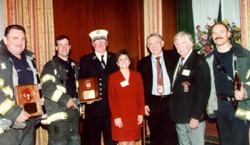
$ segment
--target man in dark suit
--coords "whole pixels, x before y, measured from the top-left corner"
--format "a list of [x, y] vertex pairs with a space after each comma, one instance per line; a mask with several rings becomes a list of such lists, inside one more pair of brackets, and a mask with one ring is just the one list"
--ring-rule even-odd
[[115, 142], [112, 141], [111, 134], [111, 120], [110, 111], [108, 106], [107, 87], [107, 83], [108, 75], [117, 70], [118, 69], [116, 63], [115, 59], [114, 54], [107, 52], [108, 40], [107, 41], [108, 31], [103, 29], [101, 29], [92, 31], [89, 35], [91, 39], [92, 45], [94, 49], [93, 53], [86, 55], [80, 58], [80, 69], [79, 76], [81, 80], [81, 78], [98, 77], [99, 93], [101, 100], [97, 101], [89, 101], [85, 106], [86, 125], [84, 124], [85, 135], [86, 135], [84, 139], [88, 141], [86, 144], [91, 145], [101, 145], [101, 136], [103, 133], [104, 145], [115, 145]]
[[[147, 47], [150, 51], [150, 55], [143, 58], [138, 62], [137, 66], [137, 70], [141, 73], [144, 85], [145, 103], [145, 113], [148, 117], [148, 122], [150, 133], [150, 145], [176, 145], [177, 143], [176, 133], [174, 125], [170, 118], [169, 105], [169, 100], [171, 89], [170, 91], [171, 85], [171, 81], [173, 74], [176, 60], [174, 53], [164, 53], [163, 48], [164, 42], [162, 36], [156, 33], [151, 33], [147, 38]], [[160, 73], [160, 77], [158, 78], [158, 73]], [[158, 64], [160, 69], [158, 72]]]
[[192, 37], [189, 33], [181, 31], [175, 35], [174, 40], [174, 44], [180, 56], [178, 64], [175, 70], [172, 86], [172, 94], [170, 98], [170, 105], [171, 117], [174, 122], [176, 122], [176, 128], [178, 136], [179, 145], [204, 145], [205, 124], [204, 119], [204, 115], [210, 92], [210, 73], [208, 65], [205, 59], [201, 56], [197, 54], [193, 49], [193, 41]]

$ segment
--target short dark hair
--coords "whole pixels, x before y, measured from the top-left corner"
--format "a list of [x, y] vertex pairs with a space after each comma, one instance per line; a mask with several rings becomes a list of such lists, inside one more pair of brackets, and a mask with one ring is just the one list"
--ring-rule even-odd
[[10, 30], [14, 29], [22, 31], [25, 35], [26, 33], [25, 28], [23, 26], [16, 24], [12, 24], [14, 25], [10, 25], [6, 27], [5, 31], [4, 36], [7, 36], [9, 34]]
[[115, 56], [116, 61], [118, 61], [118, 58], [122, 55], [126, 55], [129, 59], [131, 62], [131, 57], [129, 53], [126, 49], [122, 49], [118, 51]]
[[70, 46], [70, 38], [66, 35], [58, 35], [55, 39], [55, 44], [57, 47], [57, 41], [65, 39], [69, 40], [68, 41]]

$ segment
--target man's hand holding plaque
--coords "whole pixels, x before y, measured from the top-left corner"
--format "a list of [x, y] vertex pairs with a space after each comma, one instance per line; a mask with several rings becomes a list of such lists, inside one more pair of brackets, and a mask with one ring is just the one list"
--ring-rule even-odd
[[92, 78], [81, 79], [78, 81], [79, 85], [79, 99], [81, 103], [86, 102], [87, 102], [88, 105], [90, 103], [88, 102], [98, 101], [100, 100], [99, 89], [98, 85], [98, 81], [96, 77], [90, 77]]
[[74, 109], [78, 109], [78, 105], [77, 107], [78, 104], [74, 102], [74, 99], [70, 98], [66, 105], [67, 109], [72, 109], [70, 108]]
[[39, 86], [35, 84], [33, 85], [22, 85], [16, 86], [16, 100], [17, 104], [21, 107], [28, 113], [32, 116], [31, 117], [37, 116], [41, 116], [43, 113], [42, 107], [40, 99], [40, 95], [38, 87]]
[[15, 122], [16, 123], [22, 123], [29, 119], [31, 116], [32, 115], [28, 114], [25, 110], [22, 110], [20, 114], [17, 118]]
[[246, 96], [246, 89], [244, 87], [243, 82], [242, 82], [238, 73], [235, 74], [234, 85], [234, 89], [235, 87], [234, 91], [234, 95], [236, 100], [243, 100]]

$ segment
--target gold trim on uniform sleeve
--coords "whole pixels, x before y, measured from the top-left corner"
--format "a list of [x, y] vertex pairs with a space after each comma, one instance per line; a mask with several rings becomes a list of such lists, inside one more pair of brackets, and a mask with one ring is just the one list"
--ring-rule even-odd
[[1, 89], [4, 85], [4, 79], [1, 79], [0, 77], [0, 87]]
[[57, 85], [57, 89], [63, 92], [64, 93], [66, 93], [66, 88], [60, 85]]
[[2, 90], [6, 96], [10, 96], [10, 98], [13, 98], [13, 90], [8, 86], [3, 88], [2, 89]]
[[75, 82], [77, 90], [79, 87], [79, 82], [77, 80]]
[[[250, 70], [249, 68], [246, 74], [246, 80], [248, 80], [250, 76]], [[249, 81], [245, 83], [246, 85], [250, 86], [250, 81]]]
[[55, 80], [56, 80], [54, 76], [49, 74], [44, 75], [41, 79], [41, 84], [46, 83], [44, 82], [50, 81], [55, 82]]
[[11, 99], [6, 99], [5, 101], [0, 104], [0, 113], [1, 115], [5, 115], [7, 111], [8, 112], [12, 107], [12, 105], [13, 107], [15, 103], [14, 102], [14, 101], [9, 100]]
[[250, 76], [250, 70], [249, 68], [246, 75], [246, 79], [248, 79]]
[[64, 92], [62, 92], [59, 90], [55, 90], [55, 91], [52, 96], [51, 99], [52, 100], [56, 102], [58, 102], [58, 101], [63, 93]]
[[5, 63], [1, 63], [1, 68], [2, 70], [7, 68]]
[[248, 110], [246, 110], [242, 108], [237, 108], [235, 115], [236, 117], [244, 120], [250, 120], [250, 111]]
[[51, 98], [51, 100], [56, 101], [54, 102], [58, 102], [58, 101], [61, 97], [63, 93], [66, 93], [66, 88], [62, 86], [58, 85], [57, 84], [57, 88], [53, 94]]

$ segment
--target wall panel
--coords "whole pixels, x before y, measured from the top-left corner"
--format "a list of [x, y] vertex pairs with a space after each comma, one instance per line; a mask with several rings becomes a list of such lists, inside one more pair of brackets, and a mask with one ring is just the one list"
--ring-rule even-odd
[[1, 21], [0, 22], [0, 41], [4, 36], [4, 28], [5, 30], [4, 25], [4, 19], [5, 21], [4, 16], [3, 12], [4, 12], [3, 2], [4, 1], [0, 0], [0, 20], [3, 20]]
[[165, 41], [165, 49], [172, 49], [173, 47], [173, 38], [176, 32], [176, 0], [162, 0], [163, 21], [162, 27], [163, 25], [163, 37]]
[[109, 32], [109, 51], [115, 52], [122, 48], [127, 48], [131, 53], [135, 61], [137, 61], [141, 55], [141, 47], [144, 42], [142, 42], [143, 34], [143, 23], [141, 20], [143, 9], [142, 11], [143, 0], [78, 0], [53, 0], [54, 8], [55, 35], [62, 34], [68, 35], [71, 39], [72, 47], [72, 57], [78, 61], [81, 56], [88, 53], [92, 51], [92, 48], [90, 43], [88, 34], [91, 30], [101, 28], [106, 28]]

